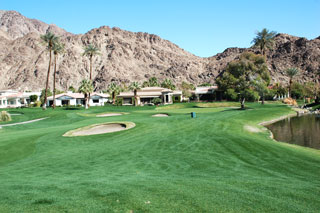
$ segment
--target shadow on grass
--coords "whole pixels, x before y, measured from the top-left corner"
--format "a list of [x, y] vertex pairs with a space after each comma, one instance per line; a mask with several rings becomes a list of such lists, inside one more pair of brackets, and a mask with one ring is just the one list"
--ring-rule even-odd
[[235, 108], [227, 109], [220, 112], [236, 111], [241, 111], [252, 110], [255, 108], [249, 107], [242, 108], [238, 107], [240, 108]]
[[35, 201], [31, 204], [41, 205], [45, 204], [46, 205], [50, 205], [54, 203], [54, 200], [50, 199], [40, 199]]
[[79, 107], [66, 107], [65, 110], [81, 110], [81, 108]]

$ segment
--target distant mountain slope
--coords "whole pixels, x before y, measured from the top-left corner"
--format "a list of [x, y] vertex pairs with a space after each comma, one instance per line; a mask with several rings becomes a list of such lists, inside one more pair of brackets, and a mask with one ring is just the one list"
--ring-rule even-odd
[[13, 39], [15, 39], [23, 36], [31, 32], [35, 32], [40, 34], [44, 34], [49, 31], [61, 36], [62, 35], [71, 34], [53, 24], [50, 25], [38, 20], [34, 19], [30, 19], [25, 17], [19, 13], [15, 11], [8, 11], [0, 10], [0, 30], [7, 32], [7, 36], [8, 35]]
[[[170, 78], [177, 84], [186, 81], [196, 84], [207, 82], [214, 83], [217, 76], [222, 73], [226, 65], [245, 51], [258, 51], [252, 48], [228, 48], [224, 52], [208, 58], [198, 57], [180, 48], [176, 45], [155, 35], [140, 32], [136, 33], [104, 26], [90, 31], [85, 34], [73, 35], [54, 25], [48, 25], [40, 21], [29, 19], [14, 11], [0, 11], [0, 90], [5, 88], [34, 90], [44, 88], [48, 62], [48, 54], [41, 42], [40, 35], [52, 30], [55, 33], [61, 36], [61, 40], [66, 46], [65, 52], [58, 60], [58, 89], [65, 90], [70, 86], [78, 87], [81, 80], [88, 77], [88, 59], [82, 56], [84, 46], [91, 43], [100, 48], [102, 54], [94, 58], [94, 81], [97, 90], [105, 89], [111, 81], [128, 83], [132, 81], [143, 81], [150, 77], [154, 76], [160, 79]], [[317, 74], [320, 70], [320, 39], [309, 40], [279, 33], [276, 37], [276, 44], [274, 50], [268, 53], [269, 68], [274, 81], [288, 81], [284, 74], [284, 68], [295, 66], [302, 70], [301, 81], [316, 81]]]

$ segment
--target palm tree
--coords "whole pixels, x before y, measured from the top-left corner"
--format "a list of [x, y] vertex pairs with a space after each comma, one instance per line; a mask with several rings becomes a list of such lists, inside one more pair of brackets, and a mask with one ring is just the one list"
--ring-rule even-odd
[[100, 54], [99, 50], [100, 52], [99, 48], [96, 47], [91, 44], [90, 44], [84, 48], [84, 51], [83, 56], [87, 56], [89, 58], [90, 64], [90, 78], [89, 78], [92, 82], [92, 63], [93, 57], [94, 55], [98, 55]]
[[155, 87], [159, 86], [158, 79], [155, 77], [151, 77], [148, 81], [149, 86], [151, 87]]
[[53, 109], [54, 109], [56, 104], [55, 95], [56, 91], [55, 87], [56, 77], [56, 61], [59, 53], [60, 55], [64, 50], [64, 45], [61, 43], [60, 42], [56, 42], [56, 44], [55, 42], [52, 48], [54, 56], [54, 65], [53, 82]]
[[161, 87], [166, 88], [173, 90], [175, 90], [176, 87], [175, 86], [172, 82], [171, 79], [166, 79], [162, 82]]
[[268, 91], [266, 83], [261, 79], [258, 79], [255, 83], [255, 85], [254, 83], [255, 88], [259, 94], [259, 97], [260, 95], [262, 101], [261, 102], [262, 106], [265, 102], [265, 93]]
[[288, 68], [286, 71], [287, 76], [288, 74], [289, 80], [289, 89], [288, 87], [289, 91], [289, 97], [291, 97], [291, 88], [293, 81], [293, 77], [299, 73], [299, 70], [296, 68]]
[[48, 32], [45, 34], [40, 36], [40, 37], [45, 45], [47, 45], [47, 48], [49, 52], [49, 62], [47, 76], [46, 85], [44, 101], [43, 105], [42, 107], [44, 111], [46, 109], [47, 99], [47, 95], [49, 80], [50, 71], [51, 67], [52, 55], [52, 49], [55, 43], [59, 41], [59, 38], [54, 34], [50, 32]]
[[91, 80], [88, 80], [84, 79], [84, 81], [83, 79], [79, 88], [79, 92], [83, 93], [85, 97], [85, 109], [88, 109], [89, 103], [88, 105], [89, 101], [89, 94], [93, 92], [93, 85]]
[[111, 95], [112, 96], [113, 104], [115, 104], [116, 96], [120, 91], [120, 87], [114, 82], [111, 82], [109, 86], [108, 87], [108, 91]]
[[137, 92], [140, 88], [141, 90], [141, 85], [137, 82], [133, 82], [132, 84], [131, 82], [130, 88], [129, 86], [130, 90], [133, 90], [135, 99], [135, 106], [138, 106], [138, 97]]
[[268, 49], [272, 49], [273, 47], [274, 42], [274, 38], [276, 34], [276, 32], [274, 31], [270, 31], [265, 28], [260, 32], [257, 32], [256, 35], [257, 35], [252, 41], [253, 44], [254, 42], [254, 46], [259, 47], [262, 54], [262, 55], [266, 56], [266, 50]]

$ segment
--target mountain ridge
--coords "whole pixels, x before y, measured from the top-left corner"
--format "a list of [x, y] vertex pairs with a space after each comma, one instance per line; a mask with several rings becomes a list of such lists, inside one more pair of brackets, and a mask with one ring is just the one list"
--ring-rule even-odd
[[[41, 42], [40, 35], [52, 30], [61, 37], [61, 41], [65, 44], [65, 52], [58, 58], [57, 88], [61, 90], [67, 90], [69, 86], [78, 87], [82, 79], [88, 77], [88, 59], [82, 56], [84, 46], [90, 43], [100, 48], [101, 55], [94, 57], [94, 69], [93, 76], [96, 90], [104, 90], [111, 81], [126, 83], [133, 81], [143, 81], [154, 76], [161, 80], [168, 78], [172, 79], [177, 85], [184, 81], [195, 84], [208, 83], [214, 83], [217, 76], [221, 75], [228, 63], [238, 57], [242, 52], [249, 51], [260, 53], [255, 47], [245, 48], [228, 48], [223, 52], [210, 57], [199, 57], [187, 51], [175, 44], [156, 35], [140, 32], [132, 32], [113, 27], [103, 26], [89, 30], [86, 34], [72, 34], [54, 25], [49, 25], [35, 19], [29, 19], [16, 12], [0, 12], [0, 89], [9, 89], [32, 90], [44, 88], [48, 62], [48, 54]], [[286, 68], [294, 66], [299, 68], [302, 72], [299, 81], [319, 81], [317, 72], [320, 72], [320, 36], [312, 40], [284, 34], [277, 34], [275, 38], [275, 48], [267, 53], [267, 61], [273, 82], [279, 82], [286, 83], [288, 79], [283, 72]]]

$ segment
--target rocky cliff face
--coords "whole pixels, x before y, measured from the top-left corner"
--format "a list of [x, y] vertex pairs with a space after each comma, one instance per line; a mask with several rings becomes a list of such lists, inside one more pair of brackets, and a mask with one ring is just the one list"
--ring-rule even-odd
[[[94, 58], [94, 70], [93, 74], [96, 90], [103, 90], [112, 81], [128, 83], [132, 81], [143, 81], [154, 76], [159, 79], [170, 78], [177, 84], [185, 81], [196, 84], [200, 84], [205, 82], [214, 83], [217, 76], [222, 73], [226, 65], [245, 51], [259, 51], [252, 48], [228, 48], [224, 52], [209, 58], [198, 57], [180, 48], [176, 45], [155, 35], [144, 33], [135, 33], [115, 28], [111, 28], [104, 26], [90, 31], [82, 35], [73, 35], [53, 25], [48, 25], [39, 21], [29, 19], [14, 11], [0, 11], [0, 89], [20, 89], [35, 90], [44, 88], [48, 63], [48, 54], [40, 39], [40, 35], [50, 31], [60, 36], [62, 41], [65, 45], [65, 52], [58, 58], [57, 84], [59, 90], [66, 90], [69, 86], [78, 87], [81, 80], [88, 77], [89, 65], [88, 59], [82, 56], [84, 46], [90, 43], [100, 48], [101, 54]], [[302, 72], [299, 81], [314, 81], [320, 69], [320, 39], [309, 40], [279, 33], [276, 38], [276, 44], [274, 50], [268, 52], [268, 65], [274, 81], [286, 81], [287, 79], [284, 75], [284, 70], [289, 67], [298, 67]]]

